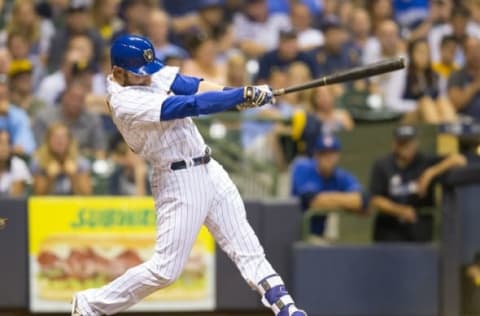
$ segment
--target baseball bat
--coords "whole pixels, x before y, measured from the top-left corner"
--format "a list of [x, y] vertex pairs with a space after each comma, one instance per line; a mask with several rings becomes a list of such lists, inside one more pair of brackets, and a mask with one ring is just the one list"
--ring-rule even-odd
[[357, 67], [347, 70], [338, 72], [301, 84], [281, 89], [277, 89], [273, 91], [274, 96], [278, 96], [303, 90], [312, 88], [355, 80], [390, 72], [401, 69], [405, 67], [405, 59], [400, 57], [401, 58], [395, 58], [384, 60], [379, 62]]

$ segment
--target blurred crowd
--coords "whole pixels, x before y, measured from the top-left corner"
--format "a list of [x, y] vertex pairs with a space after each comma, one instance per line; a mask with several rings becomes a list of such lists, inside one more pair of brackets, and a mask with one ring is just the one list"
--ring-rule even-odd
[[[157, 57], [168, 65], [180, 67], [183, 73], [204, 78], [226, 86], [242, 86], [248, 84], [268, 84], [274, 89], [302, 83], [319, 76], [392, 57], [404, 57], [407, 61], [407, 69], [355, 82], [309, 90], [279, 97], [275, 104], [242, 112], [241, 145], [247, 156], [274, 162], [279, 168], [287, 168], [298, 154], [314, 157], [319, 147], [319, 137], [354, 128], [357, 117], [398, 117], [405, 124], [429, 123], [434, 124], [480, 120], [480, 0], [474, 0], [392, 0], [52, 0], [2, 0], [0, 8], [0, 194], [15, 196], [27, 194], [92, 194], [92, 173], [109, 171], [107, 194], [138, 195], [148, 194], [148, 166], [128, 148], [112, 122], [105, 102], [106, 78], [110, 70], [109, 45], [118, 36], [127, 33], [145, 35], [154, 43]], [[407, 222], [414, 215], [399, 211]], [[389, 185], [373, 185], [374, 192]]]

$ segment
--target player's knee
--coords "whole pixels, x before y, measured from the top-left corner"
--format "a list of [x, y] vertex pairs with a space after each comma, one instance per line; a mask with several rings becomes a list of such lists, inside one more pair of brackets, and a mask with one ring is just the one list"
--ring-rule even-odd
[[159, 286], [164, 287], [173, 283], [178, 279], [182, 272], [181, 266], [173, 262], [169, 264], [165, 264], [165, 262], [160, 263], [157, 257], [155, 256], [149, 260], [149, 266], [151, 270], [152, 274], [154, 278], [154, 282]]
[[175, 282], [175, 281], [178, 277], [174, 275], [167, 274], [162, 271], [155, 270], [151, 270], [151, 273], [152, 277], [150, 280], [152, 284], [153, 285], [159, 288], [162, 288], [167, 286]]

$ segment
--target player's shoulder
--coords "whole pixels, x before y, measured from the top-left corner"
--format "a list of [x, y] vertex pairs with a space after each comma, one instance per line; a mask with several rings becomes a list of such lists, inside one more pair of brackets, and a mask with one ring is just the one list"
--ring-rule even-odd
[[168, 92], [176, 77], [179, 72], [179, 68], [178, 67], [168, 66], [163, 66], [160, 70], [152, 75], [152, 79], [155, 84], [165, 91]]
[[130, 87], [123, 87], [117, 90], [109, 92], [107, 97], [108, 101], [111, 105], [116, 107], [135, 102], [141, 98], [147, 91], [141, 87], [137, 86], [132, 86]]

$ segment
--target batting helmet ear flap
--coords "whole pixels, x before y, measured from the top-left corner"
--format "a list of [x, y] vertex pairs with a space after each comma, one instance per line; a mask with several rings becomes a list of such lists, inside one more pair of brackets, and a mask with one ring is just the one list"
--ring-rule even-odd
[[125, 35], [117, 38], [112, 44], [110, 54], [112, 67], [117, 66], [139, 76], [148, 76], [160, 70], [164, 66], [155, 56], [155, 51], [151, 42], [147, 39], [141, 36], [133, 35]]

